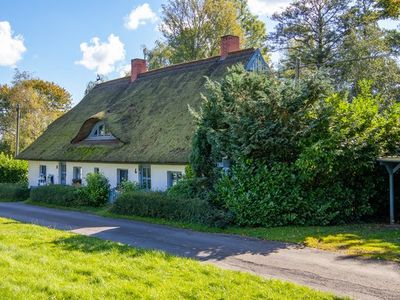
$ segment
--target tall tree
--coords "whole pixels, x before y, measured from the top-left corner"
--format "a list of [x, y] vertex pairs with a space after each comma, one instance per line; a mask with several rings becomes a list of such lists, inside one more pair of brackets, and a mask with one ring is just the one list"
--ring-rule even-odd
[[162, 5], [162, 22], [160, 26], [160, 30], [163, 35], [163, 41], [157, 41], [154, 49], [149, 52], [149, 68], [152, 69], [171, 64], [200, 59], [219, 54], [220, 37], [227, 34], [233, 34], [239, 36], [244, 47], [265, 47], [266, 33], [264, 23], [257, 19], [257, 17], [251, 14], [247, 5], [247, 1], [241, 0], [169, 0], [166, 4]]
[[337, 82], [346, 88], [351, 90], [354, 96], [357, 92], [360, 80], [367, 79], [372, 81], [374, 90], [380, 93], [388, 100], [400, 99], [400, 92], [398, 88], [400, 81], [400, 71], [399, 66], [395, 59], [397, 53], [394, 31], [388, 31], [381, 28], [378, 22], [384, 17], [381, 13], [374, 0], [356, 0], [346, 16], [344, 24], [347, 33], [339, 50], [340, 61], [335, 64], [334, 73], [339, 80]]
[[278, 23], [271, 38], [276, 48], [282, 48], [287, 50], [288, 60], [292, 65], [297, 57], [301, 59], [302, 63], [311, 68], [322, 69], [326, 63], [337, 59], [337, 50], [341, 44], [345, 33], [341, 22], [347, 11], [350, 0], [297, 0], [290, 4], [283, 12], [274, 14], [272, 19]]
[[59, 117], [69, 109], [71, 104], [71, 96], [65, 89], [54, 83], [35, 78], [25, 72], [19, 72], [17, 69], [11, 85], [0, 85], [0, 146], [3, 150], [7, 149], [10, 153], [14, 153], [15, 149], [16, 119], [16, 108], [18, 104], [21, 109], [21, 114], [20, 149], [22, 150], [34, 141], [47, 127], [52, 122]]

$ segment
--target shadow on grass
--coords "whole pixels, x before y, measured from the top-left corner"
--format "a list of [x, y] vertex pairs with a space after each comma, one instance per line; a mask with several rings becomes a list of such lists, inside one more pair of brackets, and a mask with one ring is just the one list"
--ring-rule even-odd
[[[228, 257], [245, 254], [266, 256], [281, 249], [297, 246], [276, 242], [267, 242], [249, 238], [245, 238], [221, 234], [209, 234], [192, 232], [179, 229], [163, 228], [158, 225], [154, 227], [150, 224], [131, 225], [135, 226], [127, 231], [119, 227], [87, 237], [88, 236], [75, 235], [59, 239], [52, 243], [67, 250], [73, 250], [88, 253], [113, 251], [134, 253], [137, 255], [146, 251], [143, 249], [160, 251], [184, 257], [194, 258], [201, 261], [214, 260], [223, 260]], [[113, 242], [106, 239], [111, 239], [118, 242]], [[141, 250], [135, 248], [139, 246]]]

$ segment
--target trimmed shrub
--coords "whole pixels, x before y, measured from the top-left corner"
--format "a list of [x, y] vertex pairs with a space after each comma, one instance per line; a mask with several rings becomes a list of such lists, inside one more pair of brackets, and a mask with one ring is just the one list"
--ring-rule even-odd
[[23, 201], [29, 198], [29, 189], [26, 184], [22, 183], [0, 183], [0, 201]]
[[196, 198], [190, 200], [183, 198], [169, 196], [165, 193], [159, 192], [134, 191], [121, 194], [113, 205], [112, 212], [125, 215], [132, 215], [144, 217], [160, 218], [169, 220], [194, 223], [223, 227], [229, 224], [231, 219], [229, 215], [222, 211], [214, 209], [207, 201]]
[[79, 195], [81, 188], [77, 188], [72, 186], [60, 185], [47, 185], [49, 186], [44, 186], [32, 188], [30, 194], [30, 199], [35, 202], [64, 206], [70, 207], [79, 205]]
[[16, 160], [10, 155], [0, 152], [0, 183], [10, 183], [27, 182], [28, 166], [27, 161]]
[[110, 190], [110, 185], [108, 179], [104, 175], [96, 173], [89, 173], [86, 178], [87, 185], [84, 189], [84, 195], [86, 193], [87, 198], [86, 203], [81, 204], [95, 207], [99, 207], [105, 205], [108, 201]]

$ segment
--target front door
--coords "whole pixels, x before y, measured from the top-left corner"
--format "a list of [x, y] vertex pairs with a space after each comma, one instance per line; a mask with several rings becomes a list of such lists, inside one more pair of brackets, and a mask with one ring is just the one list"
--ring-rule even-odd
[[66, 185], [66, 163], [62, 162], [61, 162], [59, 164], [59, 172], [60, 184], [62, 185]]
[[148, 190], [152, 189], [151, 188], [151, 169], [150, 165], [140, 165], [139, 168], [139, 180], [141, 188]]

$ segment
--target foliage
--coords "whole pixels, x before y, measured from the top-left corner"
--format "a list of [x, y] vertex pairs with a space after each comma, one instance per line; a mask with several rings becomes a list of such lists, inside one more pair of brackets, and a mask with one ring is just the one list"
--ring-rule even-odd
[[246, 47], [262, 48], [265, 54], [266, 31], [264, 23], [251, 13], [247, 5], [247, 1], [237, 0], [169, 0], [167, 3], [162, 5], [162, 22], [160, 26], [160, 30], [163, 36], [163, 41], [158, 40], [153, 50], [149, 50], [149, 69], [159, 68], [166, 65], [190, 61], [205, 58], [219, 54], [221, 36], [229, 34], [237, 35], [241, 38], [242, 44]]
[[223, 176], [214, 176], [218, 196], [216, 202], [235, 213], [237, 224], [271, 226], [291, 224], [306, 225], [344, 223], [357, 221], [368, 215], [382, 212], [379, 208], [379, 196], [385, 193], [386, 185], [380, 181], [387, 177], [378, 176], [382, 168], [376, 163], [377, 156], [394, 154], [400, 147], [400, 104], [386, 101], [380, 95], [371, 92], [371, 81], [361, 81], [358, 95], [351, 100], [344, 94], [334, 94], [327, 96], [331, 90], [324, 80], [319, 77], [309, 79], [294, 84], [289, 81], [279, 82], [262, 74], [248, 73], [239, 68], [233, 68], [228, 76], [220, 83], [210, 82], [208, 86], [210, 92], [205, 98], [198, 119], [198, 133], [202, 132], [204, 139], [194, 145], [193, 155], [199, 155], [211, 161], [209, 165], [197, 165], [203, 158], [191, 160], [197, 176], [207, 176], [210, 169], [217, 175], [216, 163], [226, 156], [232, 161], [233, 167], [230, 174]]
[[212, 226], [225, 227], [231, 222], [231, 216], [221, 211], [217, 210], [210, 206], [206, 200], [195, 198], [188, 198], [178, 197], [161, 192], [135, 191], [137, 192], [128, 192], [120, 195], [115, 202], [111, 210], [114, 213], [125, 215], [132, 215], [144, 217], [159, 218], [176, 221], [203, 224]]
[[20, 149], [22, 150], [34, 141], [47, 127], [51, 123], [70, 108], [71, 100], [71, 96], [66, 90], [54, 83], [42, 80], [37, 78], [33, 78], [29, 73], [16, 71], [12, 85], [0, 85], [0, 135], [2, 139], [3, 148], [10, 149], [11, 153], [15, 152], [16, 118], [16, 108], [18, 104], [21, 110], [20, 137]]
[[130, 192], [138, 191], [140, 188], [139, 184], [138, 183], [125, 180], [120, 183], [118, 187], [118, 190], [123, 193]]
[[344, 0], [324, 0], [310, 1], [302, 0], [291, 3], [283, 12], [275, 14], [272, 18], [278, 23], [274, 31], [271, 35], [271, 40], [275, 48], [285, 50], [285, 58], [280, 63], [280, 73], [285, 77], [295, 77], [297, 65], [301, 76], [306, 77], [318, 70], [324, 70], [334, 81], [336, 88], [341, 91], [350, 91], [353, 98], [358, 92], [357, 87], [360, 81], [365, 79], [372, 80], [374, 90], [380, 93], [387, 99], [400, 99], [400, 94], [397, 84], [400, 79], [400, 69], [397, 59], [399, 46], [398, 30], [386, 30], [382, 28], [380, 22], [390, 16], [382, 12], [380, 5], [391, 1], [361, 0], [354, 1]]
[[[2, 241], [0, 256], [6, 263], [2, 263], [0, 270], [0, 277], [9, 279], [3, 280], [0, 295], [1, 299], [29, 300], [36, 299], [139, 299], [143, 298], [180, 299], [191, 297], [198, 299], [223, 299], [227, 294], [234, 299], [256, 298], [291, 299], [339, 299], [333, 295], [277, 280], [268, 280], [249, 274], [230, 271], [192, 260], [169, 255], [164, 252], [139, 249], [117, 243], [29, 224], [25, 224], [7, 219], [0, 219], [0, 234]], [[126, 283], [134, 279], [135, 284]], [[45, 261], [46, 268], [42, 267]]]
[[79, 206], [79, 194], [82, 189], [71, 186], [61, 185], [49, 185], [47, 186], [43, 186], [32, 188], [30, 192], [30, 199], [34, 202], [63, 206], [70, 207]]
[[168, 196], [177, 197], [181, 197], [189, 199], [195, 198], [199, 198], [206, 199], [208, 191], [208, 183], [207, 179], [203, 178], [195, 178], [197, 177], [189, 178], [185, 177], [177, 182], [178, 183], [171, 187], [167, 190]]
[[277, 24], [274, 32], [271, 37], [277, 47], [286, 49], [290, 49], [289, 54], [292, 63], [295, 58], [299, 57], [303, 63], [313, 69], [321, 69], [326, 63], [338, 58], [336, 54], [345, 32], [342, 26], [342, 21], [348, 9], [349, 0], [318, 0], [314, 1], [301, 0], [292, 2], [283, 12], [275, 13], [272, 18]]
[[25, 183], [0, 183], [0, 202], [3, 201], [23, 201], [28, 199], [29, 197], [29, 189]]
[[98, 74], [95, 81], [90, 81], [88, 82], [85, 90], [84, 95], [86, 95], [95, 87], [99, 84], [107, 81], [107, 77], [104, 75]]
[[110, 185], [108, 179], [104, 175], [97, 173], [89, 173], [86, 178], [86, 185], [84, 189], [86, 196], [87, 194], [87, 198], [86, 205], [94, 207], [98, 207], [102, 206], [106, 204], [109, 198], [110, 189]]
[[27, 182], [28, 168], [28, 162], [20, 160], [16, 160], [10, 155], [0, 152], [0, 183], [8, 183]]

